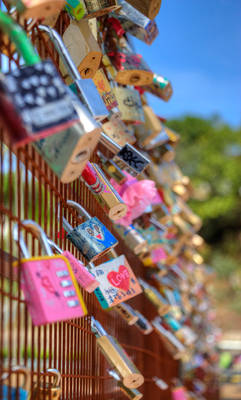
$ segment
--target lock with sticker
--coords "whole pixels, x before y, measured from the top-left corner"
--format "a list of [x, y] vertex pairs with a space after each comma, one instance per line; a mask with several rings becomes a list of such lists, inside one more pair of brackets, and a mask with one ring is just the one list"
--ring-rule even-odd
[[118, 244], [117, 240], [105, 226], [97, 217], [93, 217], [79, 204], [71, 200], [67, 200], [67, 206], [74, 208], [78, 212], [79, 216], [83, 217], [87, 220], [74, 228], [70, 225], [66, 218], [62, 217], [63, 227], [67, 233], [67, 237], [72, 243], [81, 253], [86, 259], [89, 262], [93, 261], [106, 253], [111, 249]]

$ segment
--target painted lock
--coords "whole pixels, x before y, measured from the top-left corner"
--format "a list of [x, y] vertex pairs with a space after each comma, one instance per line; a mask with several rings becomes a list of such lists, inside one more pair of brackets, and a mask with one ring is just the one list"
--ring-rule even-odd
[[142, 290], [135, 275], [130, 266], [127, 259], [124, 255], [118, 256], [113, 252], [111, 253], [114, 254], [114, 258], [109, 261], [96, 266], [92, 264], [90, 266], [90, 272], [95, 276], [96, 280], [100, 283], [99, 287], [95, 290], [95, 294], [100, 304], [104, 309], [116, 306], [116, 305], [133, 297], [134, 297], [142, 292]]
[[[21, 288], [24, 293], [25, 299], [33, 324], [37, 326], [75, 318], [80, 318], [87, 314], [87, 310], [69, 262], [63, 255], [53, 255], [50, 247], [48, 243], [47, 237], [41, 227], [33, 221], [29, 220], [21, 221], [21, 225], [28, 228], [37, 235], [47, 256], [30, 257], [28, 250], [21, 234], [18, 234], [18, 224], [13, 227], [13, 237], [18, 243], [24, 258], [20, 260], [21, 270]], [[15, 261], [14, 266], [17, 266], [19, 263]]]
[[121, 37], [115, 51], [112, 50], [108, 52], [108, 56], [110, 57], [111, 61], [117, 70], [117, 73], [115, 77], [115, 81], [120, 84], [125, 85], [138, 86], [142, 86], [151, 84], [153, 80], [153, 74], [146, 63], [141, 55], [133, 53], [127, 41], [122, 37]]
[[173, 89], [171, 83], [168, 79], [163, 77], [160, 75], [154, 74], [153, 78], [153, 82], [149, 85], [143, 87], [144, 90], [156, 96], [165, 101], [170, 101], [168, 100], [172, 97], [173, 91]]
[[58, 254], [60, 254], [67, 258], [71, 266], [73, 272], [75, 276], [76, 280], [80, 286], [82, 288], [88, 292], [91, 293], [99, 286], [99, 283], [83, 264], [77, 259], [68, 251], [64, 250], [64, 251], [59, 248], [51, 239], [48, 239], [48, 242], [52, 249]]
[[113, 92], [109, 82], [102, 68], [100, 68], [95, 74], [93, 78], [93, 80], [99, 93], [103, 100], [106, 106], [106, 107], [109, 111], [119, 106], [116, 98]]
[[70, 15], [78, 21], [84, 18], [90, 19], [91, 18], [97, 18], [107, 14], [112, 11], [116, 11], [120, 8], [117, 4], [117, 0], [67, 0], [65, 8]]
[[79, 123], [61, 132], [46, 138], [41, 139], [38, 141], [34, 142], [34, 147], [41, 155], [50, 167], [63, 183], [68, 183], [73, 181], [80, 176], [98, 143], [100, 136], [100, 126], [92, 117], [86, 108], [81, 104], [79, 100], [69, 88], [71, 98], [79, 118]]
[[56, 69], [50, 60], [42, 61], [36, 53], [25, 32], [11, 17], [1, 11], [0, 14], [0, 27], [10, 38], [14, 43], [18, 51], [25, 61], [26, 65], [20, 69], [16, 69], [11, 72], [1, 76], [0, 85], [0, 116], [6, 126], [9, 136], [6, 136], [6, 141], [11, 143], [16, 147], [22, 146], [31, 141], [34, 141], [46, 136], [49, 136], [68, 128], [79, 121], [78, 115], [73, 105], [72, 100], [67, 88], [62, 81]]
[[149, 45], [155, 40], [158, 35], [158, 29], [155, 21], [151, 20], [140, 12], [126, 1], [124, 0], [118, 0], [119, 5], [122, 7], [118, 14], [116, 12], [115, 16], [120, 22], [123, 28], [127, 33], [132, 35]]
[[109, 120], [108, 121], [103, 123], [102, 126], [103, 132], [107, 135], [119, 145], [123, 147], [126, 143], [133, 144], [136, 140], [134, 136], [122, 120], [123, 119], [119, 116], [115, 116], [117, 115], [110, 114]]
[[86, 219], [86, 221], [74, 228], [70, 225], [63, 216], [63, 226], [67, 233], [67, 237], [81, 253], [87, 260], [88, 262], [93, 261], [107, 252], [112, 248], [118, 244], [117, 240], [105, 226], [101, 223], [97, 217], [91, 217], [89, 213], [79, 204], [71, 200], [67, 200], [67, 205], [77, 210], [78, 214]]
[[125, 123], [130, 124], [143, 124], [145, 121], [141, 99], [138, 91], [132, 88], [118, 86], [113, 88], [113, 91], [116, 97], [121, 114], [121, 118]]
[[129, 3], [140, 12], [152, 20], [155, 18], [158, 13], [160, 9], [162, 0], [127, 0], [128, 4]]
[[[11, 368], [10, 372], [4, 372], [1, 377], [0, 380], [0, 392], [1, 400], [8, 400], [9, 398], [12, 400], [18, 399], [21, 400], [27, 400], [29, 397], [30, 382], [31, 378], [30, 372], [27, 368], [20, 366], [15, 366]], [[22, 375], [23, 376], [23, 380], [22, 384], [17, 387], [8, 385], [4, 382], [9, 378], [9, 375], [19, 375], [19, 379]]]
[[[90, 78], [94, 77], [99, 67], [102, 58], [102, 54], [99, 46], [92, 33], [87, 21], [82, 21], [78, 22], [71, 19], [69, 26], [65, 31], [62, 38], [65, 45], [74, 63], [77, 67], [80, 74], [83, 79]], [[63, 75], [65, 71], [65, 67], [62, 61], [60, 59], [60, 70]], [[69, 84], [71, 80], [67, 78], [65, 82]]]
[[101, 325], [98, 321], [91, 317], [91, 328], [93, 332], [97, 338], [96, 342], [101, 351], [111, 365], [115, 369], [122, 379], [123, 384], [128, 388], [135, 389], [142, 385], [144, 382], [144, 378], [140, 372], [133, 363], [127, 353], [123, 349], [116, 339], [108, 334]]
[[94, 83], [91, 79], [82, 79], [80, 74], [67, 49], [61, 37], [56, 30], [47, 26], [43, 25], [39, 25], [38, 29], [46, 33], [54, 44], [55, 48], [64, 64], [67, 71], [74, 83], [70, 85], [71, 90], [78, 96], [82, 104], [87, 107], [91, 115], [95, 120], [100, 121], [108, 116], [109, 113]]
[[15, 6], [17, 11], [22, 15], [20, 16], [26, 19], [33, 18], [39, 19], [51, 17], [55, 15], [60, 13], [63, 8], [65, 4], [64, 0], [28, 0], [13, 0], [9, 1]]
[[32, 395], [31, 400], [59, 400], [61, 395], [61, 375], [59, 371], [56, 369], [51, 368], [47, 369], [45, 373], [43, 372], [41, 373], [39, 381], [34, 390]]

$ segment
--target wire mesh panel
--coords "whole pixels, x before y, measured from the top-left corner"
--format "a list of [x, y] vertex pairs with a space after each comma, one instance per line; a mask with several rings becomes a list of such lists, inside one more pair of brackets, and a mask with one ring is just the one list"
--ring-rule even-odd
[[[82, 293], [88, 309], [88, 317], [37, 327], [32, 324], [20, 286], [20, 274], [19, 261], [21, 257], [19, 250], [13, 240], [12, 229], [16, 221], [22, 229], [21, 220], [32, 219], [40, 224], [49, 237], [63, 249], [71, 251], [77, 258], [81, 259], [81, 255], [66, 238], [62, 228], [62, 214], [74, 226], [81, 221], [73, 210], [67, 206], [67, 199], [73, 200], [83, 205], [92, 216], [97, 216], [118, 239], [117, 253], [126, 255], [129, 262], [137, 276], [145, 277], [145, 269], [136, 256], [128, 250], [113, 229], [112, 224], [95, 198], [80, 180], [67, 184], [62, 184], [31, 145], [27, 145], [15, 153], [3, 143], [3, 130], [2, 129], [0, 161], [1, 169], [0, 194], [0, 215], [1, 225], [0, 238], [1, 286], [0, 291], [1, 311], [0, 341], [1, 373], [15, 365], [24, 365], [30, 369], [32, 376], [32, 387], [39, 378], [41, 372], [51, 368], [57, 368], [62, 374], [62, 399], [122, 399], [126, 398], [118, 388], [115, 381], [108, 373], [109, 366], [97, 347], [95, 338], [90, 327], [90, 314], [94, 316], [104, 327], [108, 333], [116, 337], [123, 346], [145, 378], [145, 383], [140, 389], [146, 399], [171, 399], [169, 390], [161, 391], [152, 380], [153, 375], [159, 377], [169, 384], [173, 377], [177, 376], [178, 365], [166, 351], [155, 332], [145, 336], [134, 327], [130, 327], [113, 311], [102, 311], [94, 294]], [[59, 58], [44, 36], [37, 30], [36, 25], [29, 27], [29, 34], [34, 44], [38, 47], [40, 56], [44, 58], [51, 57], [58, 68]], [[131, 300], [130, 304], [141, 312], [149, 319], [155, 317], [155, 310], [151, 303], [142, 294]], [[20, 59], [12, 50], [11, 43], [5, 42], [2, 46], [8, 57], [2, 56], [2, 71], [10, 70], [20, 64]], [[24, 237], [30, 253], [34, 256], [41, 254], [41, 248], [36, 238], [24, 228]], [[61, 35], [68, 22], [63, 16], [58, 19], [57, 28]], [[9, 374], [8, 384], [12, 385], [13, 377]], [[92, 161], [99, 161], [95, 154]], [[18, 266], [12, 266], [17, 259]]]

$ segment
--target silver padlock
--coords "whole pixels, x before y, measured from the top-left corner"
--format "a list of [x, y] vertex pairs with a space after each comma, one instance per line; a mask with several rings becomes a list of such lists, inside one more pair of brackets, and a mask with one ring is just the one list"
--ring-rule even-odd
[[109, 113], [102, 99], [99, 94], [97, 89], [92, 79], [82, 79], [79, 72], [70, 55], [61, 37], [56, 30], [47, 26], [43, 25], [39, 25], [38, 28], [48, 34], [49, 38], [53, 43], [67, 70], [74, 82], [70, 87], [77, 94], [81, 101], [85, 104], [93, 118], [100, 121], [106, 118], [109, 114]]
[[63, 183], [68, 183], [73, 181], [80, 176], [86, 164], [95, 148], [96, 147], [100, 137], [100, 126], [91, 116], [86, 108], [80, 102], [73, 92], [69, 89], [75, 109], [79, 117], [79, 123], [59, 133], [42, 139], [33, 143], [33, 145], [50, 167]]
[[142, 153], [140, 152], [128, 143], [122, 147], [120, 146], [109, 137], [102, 132], [101, 135], [101, 142], [110, 150], [115, 153], [113, 160], [119, 167], [124, 169], [128, 172], [133, 176], [137, 176], [144, 171], [146, 167], [150, 164], [150, 160]]

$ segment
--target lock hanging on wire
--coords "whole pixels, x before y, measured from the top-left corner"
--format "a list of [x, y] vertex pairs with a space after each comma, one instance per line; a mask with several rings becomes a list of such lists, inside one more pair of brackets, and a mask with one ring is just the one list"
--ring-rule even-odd
[[[31, 257], [17, 224], [13, 228], [13, 237], [19, 246], [24, 258], [20, 259], [21, 273], [21, 287], [24, 293], [29, 312], [32, 318], [33, 324], [37, 326], [70, 319], [83, 317], [88, 313], [68, 259], [62, 255], [54, 255], [48, 242], [47, 236], [39, 225], [35, 222], [31, 220], [25, 220], [20, 223], [36, 234], [46, 255], [45, 256]], [[18, 260], [13, 266], [19, 266]]]
[[74, 82], [70, 87], [88, 109], [93, 118], [99, 121], [107, 117], [109, 113], [101, 97], [100, 96], [92, 79], [82, 79], [79, 72], [68, 51], [61, 37], [56, 30], [47, 26], [43, 25], [39, 25], [38, 29], [46, 33], [54, 44], [55, 48], [64, 64], [70, 76]]
[[97, 217], [93, 217], [79, 204], [71, 200], [67, 200], [67, 205], [77, 210], [78, 214], [86, 219], [86, 221], [74, 228], [72, 227], [64, 217], [62, 219], [63, 227], [67, 233], [67, 237], [86, 259], [89, 262], [93, 261], [99, 257], [103, 255], [119, 243], [117, 240], [105, 226], [101, 222]]
[[115, 338], [107, 333], [99, 322], [93, 317], [91, 317], [91, 328], [97, 339], [96, 340], [98, 346], [108, 361], [115, 369], [120, 375], [124, 385], [128, 388], [135, 389], [141, 386], [144, 382], [144, 378], [143, 376], [133, 363], [130, 358]]
[[[36, 386], [31, 397], [31, 400], [58, 400], [60, 399], [62, 390], [61, 389], [61, 376], [60, 372], [56, 369], [52, 368], [50, 368], [46, 370], [46, 373], [42, 372], [40, 376], [39, 382]], [[51, 378], [53, 378], [52, 381], [51, 383]]]
[[9, 134], [6, 138], [7, 143], [11, 142], [16, 147], [22, 146], [29, 142], [37, 140], [43, 137], [49, 136], [61, 131], [75, 124], [79, 121], [78, 115], [73, 105], [68, 89], [62, 81], [54, 65], [50, 60], [42, 61], [36, 52], [23, 29], [8, 15], [0, 10], [0, 28], [14, 43], [19, 53], [24, 59], [26, 66], [1, 76], [0, 83], [0, 115], [4, 123]]
[[[30, 372], [26, 367], [18, 366], [13, 366], [10, 371], [6, 372], [4, 372], [0, 378], [0, 390], [1, 400], [8, 400], [9, 398], [12, 400], [18, 399], [21, 400], [26, 400], [29, 398], [29, 394], [31, 377]], [[15, 375], [23, 375], [24, 379], [22, 386], [16, 387], [10, 386], [5, 383], [4, 383], [9, 377], [9, 376], [13, 374]]]
[[69, 262], [74, 273], [76, 279], [79, 285], [85, 290], [90, 293], [92, 293], [99, 285], [99, 283], [83, 264], [77, 259], [68, 251], [64, 250], [64, 251], [59, 248], [52, 240], [48, 238], [48, 242], [51, 247], [57, 254], [61, 254], [68, 259]]

